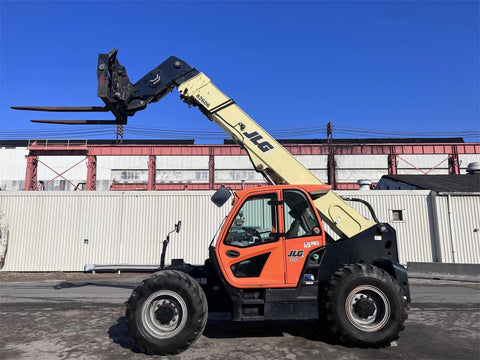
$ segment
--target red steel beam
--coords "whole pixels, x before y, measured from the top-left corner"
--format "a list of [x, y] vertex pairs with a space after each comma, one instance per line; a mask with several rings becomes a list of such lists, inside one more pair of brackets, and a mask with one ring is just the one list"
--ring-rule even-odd
[[[188, 190], [192, 191], [199, 190], [210, 190], [210, 184], [204, 183], [186, 184], [188, 183], [159, 183], [155, 184], [155, 190]], [[130, 183], [120, 184], [116, 183], [111, 185], [110, 190], [113, 191], [130, 191], [134, 190], [139, 191], [148, 191], [148, 184], [144, 183]], [[356, 183], [347, 183], [337, 183], [337, 190], [358, 190], [360, 186]], [[234, 183], [226, 184], [216, 183], [213, 188], [216, 189], [224, 185], [233, 190], [242, 190], [242, 183]], [[245, 189], [258, 187], [268, 185], [265, 183], [244, 183], [243, 185]], [[371, 187], [374, 187], [376, 183], [373, 183]]]
[[[147, 156], [151, 155], [162, 156], [221, 156], [246, 155], [246, 152], [235, 145], [112, 145], [89, 145], [76, 147], [72, 146], [58, 145], [54, 146], [50, 145], [46, 146], [33, 144], [29, 146], [29, 155], [35, 155], [54, 156], [86, 155], [105, 156]], [[480, 143], [461, 143], [457, 144], [333, 144], [335, 155], [357, 155], [394, 154], [453, 154], [456, 146], [456, 154], [480, 154]], [[294, 155], [329, 155], [327, 143], [301, 145], [284, 145], [287, 150]]]
[[96, 190], [97, 168], [97, 161], [96, 156], [92, 155], [88, 155], [87, 158], [88, 163], [87, 168], [87, 177], [86, 190], [89, 191], [94, 191]]
[[397, 154], [393, 153], [390, 153], [388, 156], [388, 175], [397, 175], [398, 171], [396, 170], [398, 169]]
[[154, 155], [149, 155], [148, 172], [148, 186], [147, 190], [152, 191], [156, 190], [155, 184], [156, 182], [156, 156]]
[[460, 174], [460, 162], [457, 153], [453, 153], [448, 155], [448, 168], [449, 174], [456, 174], [456, 175]]
[[210, 150], [209, 159], [209, 189], [212, 190], [215, 188], [215, 157], [213, 148], [211, 146]]
[[[216, 183], [213, 185], [213, 189], [211, 189], [211, 184], [207, 183], [155, 183], [155, 190], [188, 190], [192, 191], [199, 190], [214, 190], [219, 188], [224, 185], [233, 190], [242, 190], [242, 183], [232, 183], [226, 184], [220, 183]], [[110, 187], [109, 191], [142, 191], [140, 190], [148, 191], [148, 184], [144, 183], [113, 183]], [[266, 183], [243, 183], [244, 188], [251, 188], [268, 185]]]
[[38, 190], [37, 172], [38, 164], [38, 156], [32, 155], [28, 155], [27, 157], [26, 155], [27, 161], [27, 166], [25, 180], [25, 191], [34, 191]]

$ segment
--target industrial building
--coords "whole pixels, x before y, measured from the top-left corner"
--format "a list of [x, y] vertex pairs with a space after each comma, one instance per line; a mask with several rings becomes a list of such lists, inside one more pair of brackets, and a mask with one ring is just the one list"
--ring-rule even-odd
[[[197, 145], [192, 142], [125, 141], [121, 144], [92, 141], [35, 141], [2, 141], [0, 153], [0, 195], [0, 208], [9, 223], [8, 247], [2, 271], [80, 271], [106, 265], [114, 268], [121, 265], [154, 266], [159, 265], [162, 241], [178, 220], [182, 220], [182, 231], [173, 237], [167, 255], [167, 264], [173, 258], [182, 257], [192, 264], [201, 264], [207, 256], [207, 249], [222, 221], [230, 209], [228, 205], [218, 208], [209, 201], [213, 190], [224, 184], [233, 189], [258, 186], [265, 183], [261, 175], [253, 171], [247, 154], [237, 146], [227, 142], [221, 145]], [[470, 182], [480, 176], [466, 174], [468, 165], [480, 161], [480, 143], [464, 143], [461, 139], [370, 140], [372, 139], [335, 141], [284, 141], [283, 145], [323, 181], [331, 184], [341, 196], [352, 194], [371, 203], [380, 221], [389, 222], [397, 231], [400, 261], [404, 264], [411, 262], [480, 263], [480, 201], [480, 191], [474, 186], [467, 189], [450, 185], [449, 191], [436, 191], [433, 187], [418, 186], [414, 190], [404, 191], [398, 182], [414, 176], [424, 179], [450, 176]], [[372, 189], [377, 182], [381, 189], [387, 181], [398, 181], [390, 190], [359, 191], [360, 184]], [[358, 203], [351, 204], [367, 217], [369, 212]]]
[[[9, 140], [0, 142], [0, 189], [9, 191], [30, 190], [50, 190], [61, 191], [84, 190], [210, 190], [218, 188], [223, 183], [234, 189], [255, 186], [265, 183], [263, 177], [252, 169], [252, 165], [245, 151], [229, 141], [221, 145], [198, 145], [191, 141], [165, 141], [125, 140], [121, 145], [110, 141], [64, 140], [32, 140], [26, 141]], [[380, 139], [312, 140], [280, 140], [283, 146], [325, 183], [331, 184], [334, 190], [359, 189], [359, 181], [373, 188], [383, 175], [444, 174], [465, 174], [468, 164], [480, 161], [480, 143], [465, 143], [461, 138], [441, 139]]]

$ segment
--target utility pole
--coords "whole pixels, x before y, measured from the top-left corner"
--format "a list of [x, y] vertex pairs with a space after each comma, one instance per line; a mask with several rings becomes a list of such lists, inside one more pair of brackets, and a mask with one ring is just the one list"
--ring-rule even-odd
[[336, 189], [335, 166], [335, 153], [333, 143], [333, 135], [332, 122], [330, 121], [327, 125], [327, 141], [328, 151], [327, 168], [328, 184], [332, 186], [332, 189]]

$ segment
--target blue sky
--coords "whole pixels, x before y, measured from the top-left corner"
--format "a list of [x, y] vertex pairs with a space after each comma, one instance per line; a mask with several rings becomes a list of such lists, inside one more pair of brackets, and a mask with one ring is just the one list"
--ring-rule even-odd
[[[20, 105], [82, 106], [104, 104], [96, 96], [96, 55], [118, 48], [118, 59], [125, 67], [133, 83], [172, 54], [178, 56], [205, 74], [255, 120], [277, 138], [326, 138], [325, 125], [332, 120], [335, 138], [464, 136], [466, 141], [480, 141], [479, 98], [479, 1], [134, 1], [0, 1], [0, 139], [59, 138], [115, 138], [115, 127], [79, 127], [30, 123], [29, 119], [111, 119], [110, 114], [61, 114], [13, 111], [9, 106]], [[131, 118], [125, 129], [125, 138], [196, 139], [198, 143], [220, 143], [226, 136], [196, 109], [186, 107], [175, 91]]]

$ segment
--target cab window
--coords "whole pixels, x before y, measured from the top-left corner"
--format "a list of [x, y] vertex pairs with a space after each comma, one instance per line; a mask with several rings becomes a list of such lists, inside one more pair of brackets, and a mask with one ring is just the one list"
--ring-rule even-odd
[[277, 197], [274, 193], [250, 197], [245, 202], [240, 209], [230, 227], [224, 242], [227, 245], [242, 247], [246, 247], [258, 245], [279, 240], [278, 236], [274, 236], [278, 228], [277, 203]]
[[317, 219], [309, 201], [305, 194], [297, 190], [285, 190], [283, 195], [284, 197], [284, 209], [285, 237], [286, 239], [318, 235], [319, 228], [320, 230], [318, 219]]

